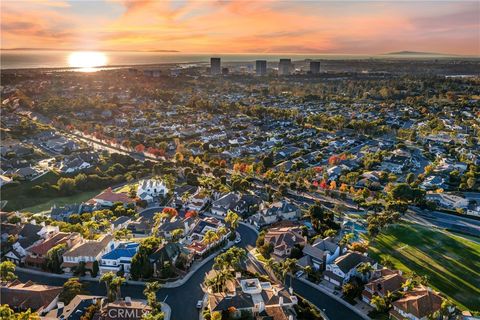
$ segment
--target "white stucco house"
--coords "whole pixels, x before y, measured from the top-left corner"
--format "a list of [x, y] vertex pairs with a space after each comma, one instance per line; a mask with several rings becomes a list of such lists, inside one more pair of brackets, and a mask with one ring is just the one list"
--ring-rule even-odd
[[162, 179], [153, 178], [151, 179], [145, 179], [140, 181], [138, 185], [137, 192], [137, 196], [141, 199], [150, 202], [159, 197], [166, 197], [169, 191], [165, 183]]

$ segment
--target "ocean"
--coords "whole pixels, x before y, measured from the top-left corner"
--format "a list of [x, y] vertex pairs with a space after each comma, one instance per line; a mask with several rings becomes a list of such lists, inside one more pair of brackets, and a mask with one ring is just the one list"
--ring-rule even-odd
[[[366, 59], [396, 58], [395, 55], [379, 55], [375, 56], [369, 55], [325, 54], [272, 54], [268, 53], [264, 54], [189, 54], [177, 52], [146, 52], [112, 51], [107, 51], [103, 52], [107, 57], [107, 63], [106, 67], [132, 65], [145, 65], [175, 63], [206, 63], [210, 61], [210, 57], [220, 57], [223, 62], [250, 62], [254, 63], [255, 60], [277, 61], [281, 58], [290, 58], [294, 61], [309, 59], [337, 60]], [[0, 61], [1, 69], [19, 69], [42, 68], [70, 68], [68, 61], [68, 57], [73, 51], [22, 50], [2, 50], [0, 53]], [[405, 56], [398, 56], [397, 58], [405, 58]]]

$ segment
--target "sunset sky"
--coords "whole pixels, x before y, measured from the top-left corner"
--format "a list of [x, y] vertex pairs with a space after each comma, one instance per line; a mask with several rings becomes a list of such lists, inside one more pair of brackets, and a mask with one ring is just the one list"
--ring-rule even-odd
[[91, 0], [60, 1], [34, 0], [1, 0], [1, 48], [48, 48], [86, 50], [176, 50], [187, 53], [333, 53], [360, 54], [376, 54], [402, 50], [470, 55], [480, 55], [480, 1], [331, 1], [191, 1], [141, 0], [137, 1]]

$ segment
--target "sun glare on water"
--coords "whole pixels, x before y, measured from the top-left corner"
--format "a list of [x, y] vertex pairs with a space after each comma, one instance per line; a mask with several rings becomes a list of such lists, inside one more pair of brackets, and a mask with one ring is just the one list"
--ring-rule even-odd
[[82, 71], [89, 72], [96, 71], [98, 67], [105, 66], [107, 63], [107, 58], [105, 54], [100, 52], [74, 52], [69, 55], [68, 60], [69, 66], [73, 68], [78, 68]]

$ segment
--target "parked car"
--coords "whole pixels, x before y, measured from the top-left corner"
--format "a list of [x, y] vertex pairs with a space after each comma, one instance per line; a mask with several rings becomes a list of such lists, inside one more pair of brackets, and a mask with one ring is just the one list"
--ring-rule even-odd
[[233, 242], [237, 244], [241, 242], [241, 237], [239, 236], [235, 239], [236, 240]]
[[203, 300], [198, 300], [197, 304], [196, 305], [197, 309], [202, 309], [203, 307]]

